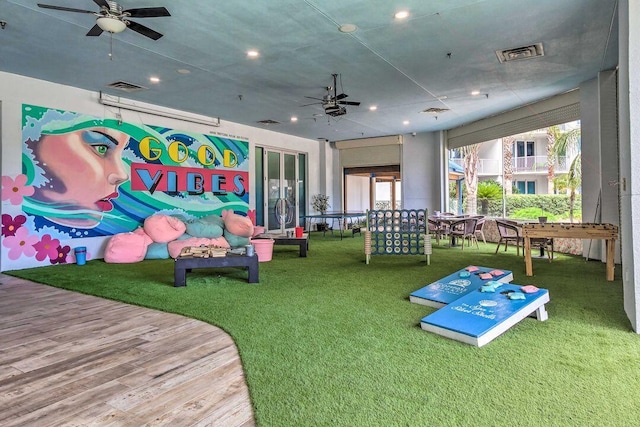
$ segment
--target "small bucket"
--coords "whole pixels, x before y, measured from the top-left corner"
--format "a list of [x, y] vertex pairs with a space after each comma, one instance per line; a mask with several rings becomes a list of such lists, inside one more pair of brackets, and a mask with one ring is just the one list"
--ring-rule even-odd
[[76, 264], [79, 265], [85, 265], [86, 263], [86, 247], [78, 247], [74, 249], [74, 252], [76, 260]]
[[273, 239], [252, 239], [251, 243], [254, 247], [255, 253], [257, 254], [259, 262], [264, 262], [271, 261], [272, 257], [274, 241]]
[[298, 238], [302, 238], [303, 236], [304, 228], [302, 227], [295, 227], [295, 237]]

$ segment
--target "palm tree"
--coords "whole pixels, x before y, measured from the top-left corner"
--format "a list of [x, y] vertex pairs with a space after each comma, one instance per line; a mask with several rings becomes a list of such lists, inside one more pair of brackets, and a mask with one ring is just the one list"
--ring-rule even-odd
[[573, 223], [573, 216], [576, 193], [581, 185], [581, 164], [580, 141], [580, 127], [566, 132], [560, 132], [559, 129], [555, 136], [555, 140], [550, 155], [554, 162], [562, 156], [566, 157], [569, 152], [577, 152], [577, 154], [570, 164], [567, 176], [567, 186], [569, 189], [570, 195], [569, 204], [570, 222]]
[[481, 144], [474, 144], [459, 148], [463, 156], [464, 173], [466, 188], [465, 213], [469, 215], [477, 215], [477, 198], [478, 176], [477, 170], [479, 161], [479, 151]]
[[579, 127], [568, 131], [562, 131], [559, 126], [555, 125], [547, 128], [547, 144], [546, 148], [547, 160], [547, 166], [548, 172], [547, 176], [548, 182], [548, 193], [553, 195], [554, 191], [555, 165], [561, 156], [566, 156], [567, 151], [576, 150], [574, 151], [579, 151], [579, 144], [581, 132]]
[[504, 180], [503, 185], [505, 192], [508, 196], [512, 194], [513, 171], [513, 146], [514, 136], [502, 137], [503, 163], [503, 176]]

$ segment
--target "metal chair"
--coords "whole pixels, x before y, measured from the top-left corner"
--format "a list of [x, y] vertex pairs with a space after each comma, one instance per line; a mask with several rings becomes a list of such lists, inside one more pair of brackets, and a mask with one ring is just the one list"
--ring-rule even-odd
[[457, 221], [451, 223], [449, 232], [452, 240], [452, 246], [455, 238], [458, 237], [462, 239], [462, 245], [461, 243], [462, 251], [464, 248], [464, 243], [468, 240], [468, 245], [470, 246], [474, 240], [478, 249], [479, 249], [479, 245], [475, 234], [478, 220], [474, 217], [470, 217]]
[[495, 221], [500, 235], [500, 239], [496, 248], [495, 254], [499, 249], [501, 244], [504, 242], [505, 251], [506, 253], [508, 244], [515, 244], [517, 248], [517, 254], [519, 257], [520, 244], [524, 242], [524, 238], [521, 236], [520, 229], [516, 224], [510, 221], [502, 219], [496, 219]]

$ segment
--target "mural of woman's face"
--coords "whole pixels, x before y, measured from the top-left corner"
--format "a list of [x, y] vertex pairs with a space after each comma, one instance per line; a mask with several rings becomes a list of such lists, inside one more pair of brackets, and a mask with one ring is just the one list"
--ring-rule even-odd
[[[118, 197], [117, 187], [129, 178], [122, 160], [122, 153], [129, 138], [127, 134], [112, 129], [95, 127], [58, 135], [43, 135], [38, 142], [33, 145], [34, 154], [36, 159], [45, 171], [45, 176], [51, 180], [45, 187], [36, 190], [34, 197], [42, 201], [54, 203], [57, 208], [73, 210], [82, 209], [101, 212], [107, 212], [113, 209], [111, 200]], [[96, 212], [87, 218], [49, 218], [63, 225], [86, 228], [96, 226], [103, 216]]]

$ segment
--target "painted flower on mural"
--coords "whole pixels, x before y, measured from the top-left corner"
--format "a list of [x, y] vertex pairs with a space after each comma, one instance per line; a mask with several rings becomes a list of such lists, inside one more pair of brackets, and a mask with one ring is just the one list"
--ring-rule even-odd
[[34, 246], [38, 241], [38, 236], [33, 235], [29, 235], [29, 231], [23, 227], [18, 228], [13, 236], [8, 236], [3, 239], [3, 246], [10, 248], [6, 256], [11, 260], [16, 260], [22, 256], [33, 257], [36, 252]]
[[26, 217], [23, 215], [18, 215], [14, 217], [10, 215], [6, 214], [2, 214], [2, 236], [6, 237], [10, 236], [14, 236], [17, 230], [22, 227], [22, 226], [26, 221]]
[[51, 264], [62, 264], [67, 263], [67, 259], [69, 255], [70, 250], [70, 246], [58, 246], [56, 250], [57, 250], [57, 254], [55, 257], [51, 258]]
[[8, 200], [13, 205], [21, 205], [24, 197], [31, 197], [34, 193], [34, 187], [26, 185], [27, 179], [27, 175], [21, 174], [14, 179], [9, 176], [2, 176], [2, 201]]
[[58, 239], [54, 239], [48, 234], [46, 234], [41, 237], [41, 240], [34, 245], [36, 252], [35, 258], [39, 261], [42, 261], [48, 258], [52, 260], [57, 258], [59, 254], [60, 243]]

